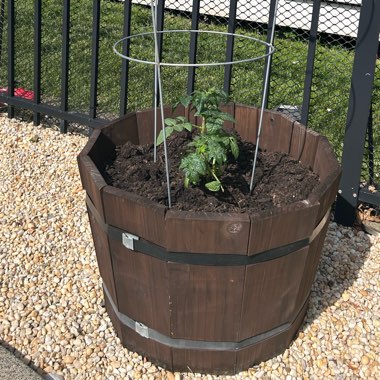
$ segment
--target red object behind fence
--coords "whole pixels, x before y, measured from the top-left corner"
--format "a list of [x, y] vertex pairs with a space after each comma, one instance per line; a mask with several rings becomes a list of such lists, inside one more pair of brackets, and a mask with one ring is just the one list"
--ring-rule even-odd
[[[20, 87], [21, 88], [15, 88], [14, 91], [14, 96], [23, 98], [29, 100], [33, 100], [34, 98], [34, 91], [25, 89]], [[8, 88], [6, 87], [2, 87], [4, 88], [0, 88], [0, 94], [3, 93], [8, 94]]]

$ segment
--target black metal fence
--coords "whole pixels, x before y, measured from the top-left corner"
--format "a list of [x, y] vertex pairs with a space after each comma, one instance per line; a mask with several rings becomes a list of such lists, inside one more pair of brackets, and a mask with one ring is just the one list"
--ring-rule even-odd
[[[72, 122], [96, 128], [131, 110], [149, 107], [153, 101], [153, 71], [151, 67], [119, 59], [112, 51], [112, 44], [122, 37], [151, 30], [149, 0], [116, 1], [104, 0], [55, 0], [43, 1], [0, 0], [0, 102], [7, 104], [9, 117], [13, 117], [17, 108], [32, 110], [34, 123], [39, 125], [42, 114], [61, 119], [61, 129], [64, 133]], [[279, 0], [275, 38], [276, 53], [273, 57], [267, 107], [289, 112], [305, 124], [328, 136], [342, 162], [344, 172], [335, 216], [339, 222], [349, 224], [353, 223], [357, 201], [363, 201], [379, 205], [379, 192], [372, 191], [380, 179], [380, 63], [376, 57], [379, 47], [380, 5], [378, 0], [305, 1], [301, 0]], [[158, 29], [205, 29], [250, 35], [265, 41], [273, 27], [273, 15], [275, 0], [211, 0], [159, 0], [158, 15]], [[172, 103], [180, 95], [211, 84], [225, 88], [235, 101], [259, 105], [261, 100], [264, 61], [216, 68], [163, 69], [165, 103]], [[220, 61], [241, 59], [259, 52], [258, 47], [248, 45], [240, 39], [213, 37], [190, 33], [176, 40], [167, 34], [159, 40], [161, 59], [187, 62]], [[152, 39], [138, 38], [124, 43], [122, 52], [144, 59], [153, 59]], [[362, 187], [363, 182], [374, 187]]]

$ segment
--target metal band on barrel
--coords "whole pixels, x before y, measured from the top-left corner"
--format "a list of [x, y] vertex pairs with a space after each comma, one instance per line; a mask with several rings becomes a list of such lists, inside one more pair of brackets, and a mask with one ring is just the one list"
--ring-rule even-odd
[[172, 348], [201, 350], [228, 351], [243, 349], [275, 336], [289, 330], [293, 323], [305, 309], [309, 299], [308, 297], [300, 309], [296, 317], [292, 323], [283, 324], [268, 331], [243, 340], [238, 342], [207, 341], [184, 339], [180, 339], [169, 337], [135, 320], [120, 312], [113, 301], [109, 292], [104, 283], [103, 284], [103, 289], [106, 297], [116, 316], [121, 323], [134, 331], [141, 336]]
[[[104, 223], [96, 208], [87, 194], [86, 201], [87, 205], [93, 216], [101, 227], [108, 235], [112, 239], [123, 243], [127, 248], [156, 258], [163, 261], [168, 261], [178, 263], [194, 265], [232, 266], [240, 266], [254, 264], [264, 262], [282, 257], [308, 246], [315, 238], [329, 220], [330, 210], [328, 211], [314, 230], [310, 238], [300, 240], [287, 245], [265, 251], [251, 256], [234, 254], [218, 254], [196, 253], [172, 252], [168, 251], [162, 247], [133, 235], [128, 232], [113, 226]], [[125, 244], [125, 236], [135, 237], [130, 245]]]

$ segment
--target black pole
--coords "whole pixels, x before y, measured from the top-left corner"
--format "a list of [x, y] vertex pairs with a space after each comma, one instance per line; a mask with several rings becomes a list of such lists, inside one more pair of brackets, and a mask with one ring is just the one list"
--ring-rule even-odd
[[304, 87], [303, 102], [301, 112], [301, 123], [306, 126], [308, 122], [309, 110], [310, 106], [311, 94], [312, 81], [314, 72], [315, 54], [316, 54], [317, 38], [319, 19], [321, 3], [321, 0], [314, 0], [313, 5], [312, 17], [310, 33], [309, 38], [308, 55], [307, 60], [305, 78], [304, 83]]
[[349, 105], [344, 143], [344, 147], [342, 161], [342, 167], [343, 171], [340, 185], [335, 214], [335, 220], [339, 223], [349, 226], [355, 222], [360, 182], [362, 164], [364, 153], [365, 140], [373, 88], [380, 29], [380, 2], [377, 0], [363, 0], [361, 11], [354, 63]]
[[[163, 0], [158, 2], [157, 9], [157, 21], [156, 19], [157, 27], [157, 31], [159, 32], [163, 30], [164, 26], [164, 16], [165, 4], [165, 0]], [[160, 63], [162, 61], [163, 45], [163, 33], [158, 33], [157, 39], [158, 41], [158, 49], [159, 59]], [[160, 96], [158, 82], [157, 85], [157, 94], [156, 99], [153, 92], [153, 107], [157, 107], [159, 104], [160, 100]]]
[[90, 98], [90, 109], [89, 114], [91, 118], [95, 119], [97, 116], [97, 107], [98, 85], [98, 80], [99, 58], [99, 40], [100, 18], [100, 0], [93, 0], [93, 13], [92, 44], [92, 50], [91, 73]]
[[[41, 100], [41, 25], [42, 21], [41, 10], [41, 6], [42, 0], [35, 0], [34, 17], [34, 103], [39, 104]], [[40, 125], [40, 113], [34, 111], [33, 116], [33, 121], [34, 125]]]
[[[275, 20], [276, 4], [276, 0], [271, 0], [270, 5], [267, 35], [266, 42], [269, 43], [271, 42], [271, 37], [272, 29], [275, 28], [274, 22]], [[270, 93], [270, 81], [271, 75], [269, 75], [267, 97], [266, 101], [264, 105], [264, 108], [268, 108], [269, 97]], [[269, 59], [268, 55], [265, 60], [263, 79], [263, 83], [265, 83], [266, 72], [265, 68], [267, 67]], [[266, 53], [268, 54], [269, 50], [268, 46], [266, 49]], [[263, 91], [262, 96], [264, 96], [264, 92], [265, 90], [263, 87]], [[270, 61], [272, 66], [273, 59]], [[271, 73], [271, 69], [270, 67], [270, 71]]]
[[0, 15], [0, 66], [1, 64], [2, 57], [3, 39], [3, 29], [5, 14], [5, 0], [1, 0]]
[[[228, 33], [235, 33], [236, 25], [237, 1], [238, 0], [231, 0], [230, 5], [228, 25]], [[226, 65], [224, 75], [224, 91], [228, 94], [230, 94], [231, 81], [232, 75], [232, 65]], [[227, 36], [226, 57], [226, 62], [230, 62], [233, 60], [234, 42], [234, 36], [229, 35]]]
[[[121, 85], [120, 102], [120, 116], [125, 115], [127, 111], [129, 79], [129, 61], [123, 58], [122, 63]], [[132, 1], [124, 1], [124, 14], [123, 33], [123, 37], [130, 36], [131, 28], [131, 21]], [[130, 40], [123, 40], [123, 55], [129, 56], [130, 52]]]
[[[198, 33], [191, 33], [190, 38], [189, 60], [189, 64], [195, 64], [196, 62], [197, 47], [198, 37]], [[192, 12], [191, 29], [194, 30], [198, 30], [199, 22], [200, 0], [193, 0]], [[195, 87], [196, 68], [197, 67], [193, 66], [188, 68], [188, 76], [187, 93], [190, 95], [194, 91]]]
[[[14, 89], [15, 83], [14, 72], [15, 72], [14, 68], [15, 64], [15, 7], [14, 0], [8, 0], [8, 69], [8, 96], [14, 97]], [[8, 105], [8, 117], [13, 119], [14, 115], [14, 105]]]
[[[68, 109], [68, 96], [69, 74], [69, 54], [70, 32], [70, 0], [64, 0], [63, 7], [63, 15], [62, 38], [62, 56], [61, 79], [61, 109], [66, 112]], [[66, 133], [68, 124], [66, 120], [61, 120], [61, 124], [60, 129], [62, 133]]]

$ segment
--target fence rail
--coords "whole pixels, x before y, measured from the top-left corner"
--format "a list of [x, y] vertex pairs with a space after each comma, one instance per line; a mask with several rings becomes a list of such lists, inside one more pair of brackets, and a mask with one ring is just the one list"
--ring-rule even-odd
[[[373, 186], [380, 182], [380, 64], [376, 57], [379, 51], [380, 5], [378, 0], [305, 1], [295, 0], [280, 0], [276, 23], [275, 44], [277, 51], [272, 62], [267, 107], [279, 109], [292, 114], [305, 124], [328, 136], [342, 162], [344, 172], [337, 204], [336, 217], [342, 224], [353, 223], [357, 201], [364, 201], [380, 206], [379, 193], [360, 187], [364, 180]], [[24, 108], [32, 111], [34, 124], [38, 125], [43, 114], [61, 119], [61, 131], [65, 132], [71, 122], [97, 128], [128, 111], [152, 106], [153, 98], [153, 71], [117, 58], [111, 51], [113, 43], [122, 37], [152, 29], [146, 0], [117, 2], [108, 0], [82, 0], [44, 3], [40, 0], [32, 2], [17, 2], [13, 0], [0, 0], [0, 102], [8, 104], [8, 117], [14, 117], [16, 108]], [[275, 0], [251, 1], [241, 0], [161, 0], [158, 9], [158, 29], [208, 29], [249, 35], [265, 40], [273, 26], [273, 13]], [[259, 105], [264, 63], [256, 65], [239, 65], [210, 70], [192, 67], [181, 71], [164, 71], [165, 102], [172, 103], [179, 95], [212, 83], [225, 89], [235, 101]], [[221, 40], [206, 39], [195, 33], [177, 41], [161, 36], [159, 43], [161, 59], [166, 60], [181, 57], [187, 62], [193, 63], [203, 60], [232, 60], [250, 54], [257, 54], [257, 49], [231, 37]], [[122, 48], [124, 53], [150, 58], [151, 41], [142, 39], [137, 42], [125, 41]]]

